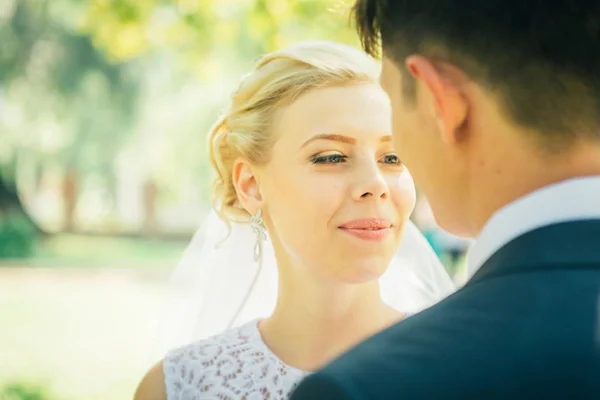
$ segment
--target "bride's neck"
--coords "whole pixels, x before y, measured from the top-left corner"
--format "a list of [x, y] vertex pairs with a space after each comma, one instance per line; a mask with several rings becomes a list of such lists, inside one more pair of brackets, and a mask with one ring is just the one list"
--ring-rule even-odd
[[388, 306], [380, 299], [378, 281], [361, 284], [347, 284], [323, 281], [301, 273], [289, 274], [290, 269], [280, 267], [279, 292], [276, 308], [272, 316], [261, 322], [259, 326], [263, 339], [273, 352], [289, 365], [303, 370], [316, 370], [351, 347], [402, 318], [402, 314]]

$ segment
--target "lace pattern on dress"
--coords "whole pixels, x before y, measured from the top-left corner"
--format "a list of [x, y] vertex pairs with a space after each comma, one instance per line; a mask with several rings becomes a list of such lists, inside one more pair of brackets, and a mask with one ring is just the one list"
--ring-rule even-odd
[[298, 384], [308, 373], [286, 365], [268, 349], [262, 340], [256, 321], [252, 322], [205, 340], [199, 341], [182, 347], [169, 352], [163, 360], [167, 400], [204, 400], [208, 399], [229, 400], [286, 400]]

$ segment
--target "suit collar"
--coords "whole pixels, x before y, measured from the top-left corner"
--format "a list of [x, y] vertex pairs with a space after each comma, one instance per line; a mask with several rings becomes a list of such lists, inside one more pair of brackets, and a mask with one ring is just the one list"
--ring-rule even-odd
[[539, 189], [515, 201], [496, 212], [488, 222], [477, 239], [468, 256], [468, 275], [472, 276], [493, 254], [506, 244], [528, 232], [550, 225], [572, 221], [580, 221], [592, 219], [600, 219], [600, 176], [592, 176], [568, 180]]
[[560, 269], [595, 268], [600, 271], [600, 219], [591, 219], [589, 220], [559, 223], [533, 230], [511, 241], [490, 257], [475, 274], [468, 284], [477, 282], [491, 277], [537, 270]]

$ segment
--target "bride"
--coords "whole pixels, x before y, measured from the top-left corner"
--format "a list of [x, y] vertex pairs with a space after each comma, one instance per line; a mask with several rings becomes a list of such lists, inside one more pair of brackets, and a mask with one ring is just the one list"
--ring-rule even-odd
[[442, 299], [455, 288], [420, 232], [408, 221], [416, 200], [413, 180], [394, 151], [390, 134], [390, 105], [378, 82], [377, 65], [361, 51], [331, 42], [303, 42], [262, 57], [254, 71], [245, 77], [231, 99], [231, 105], [209, 133], [209, 154], [216, 173], [213, 213], [193, 240], [172, 278], [170, 301], [163, 327], [164, 347], [171, 349], [146, 375], [137, 389], [135, 399], [285, 399], [304, 376], [378, 331]]

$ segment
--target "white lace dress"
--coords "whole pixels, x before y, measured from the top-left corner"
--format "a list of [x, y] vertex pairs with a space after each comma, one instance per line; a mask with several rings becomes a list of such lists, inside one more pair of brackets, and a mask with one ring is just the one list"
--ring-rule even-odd
[[240, 327], [232, 329], [222, 334], [184, 346], [169, 352], [163, 360], [163, 369], [165, 377], [167, 400], [205, 400], [209, 399], [228, 400], [283, 400], [288, 398], [297, 385], [309, 373], [288, 366], [269, 350], [262, 339], [258, 327], [258, 321], [253, 321]]

